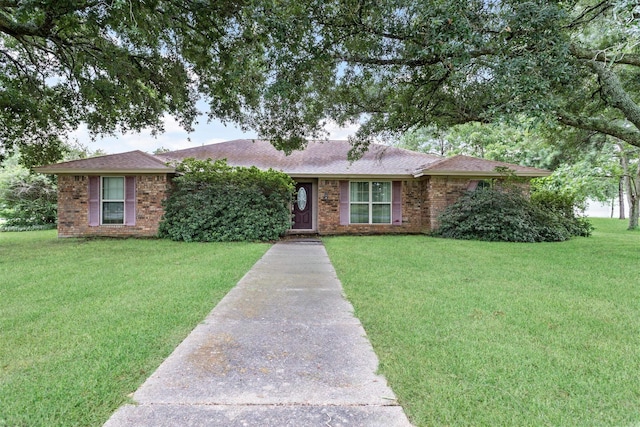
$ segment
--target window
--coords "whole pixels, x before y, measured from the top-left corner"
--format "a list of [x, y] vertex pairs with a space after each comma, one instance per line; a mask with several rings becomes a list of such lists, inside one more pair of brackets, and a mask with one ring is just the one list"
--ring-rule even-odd
[[116, 177], [109, 176], [103, 177], [93, 175], [88, 177], [88, 225], [92, 227], [103, 225], [123, 225], [134, 226], [136, 222], [136, 176]]
[[102, 177], [101, 206], [101, 212], [102, 224], [124, 224], [125, 214], [125, 177]]
[[357, 224], [391, 224], [392, 202], [392, 186], [391, 182], [377, 182], [350, 182], [350, 223]]
[[466, 189], [470, 192], [474, 192], [474, 191], [492, 187], [492, 185], [491, 181], [485, 180], [473, 180], [469, 181]]

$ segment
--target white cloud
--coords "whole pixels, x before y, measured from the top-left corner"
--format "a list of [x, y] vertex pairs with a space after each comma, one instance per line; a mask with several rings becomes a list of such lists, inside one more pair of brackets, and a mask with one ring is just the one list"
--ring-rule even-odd
[[72, 140], [77, 140], [81, 145], [86, 146], [93, 151], [100, 149], [110, 154], [138, 150], [152, 152], [158, 148], [163, 147], [167, 149], [174, 150], [215, 143], [234, 139], [247, 138], [256, 138], [255, 134], [246, 133], [233, 126], [226, 126], [217, 121], [206, 123], [197, 124], [191, 134], [184, 131], [173, 117], [165, 116], [164, 121], [165, 132], [154, 136], [147, 130], [137, 133], [129, 133], [106, 137], [100, 137], [92, 140], [87, 129], [84, 125], [70, 135]]
[[[76, 141], [94, 151], [99, 149], [109, 154], [138, 150], [146, 151], [150, 153], [161, 147], [171, 150], [175, 150], [217, 143], [235, 139], [252, 138], [257, 138], [257, 134], [245, 132], [232, 125], [225, 125], [215, 120], [207, 123], [205, 118], [202, 123], [195, 124], [193, 133], [188, 133], [182, 129], [177, 121], [173, 117], [167, 115], [163, 118], [165, 132], [154, 137], [149, 130], [138, 133], [119, 134], [114, 136], [99, 138], [92, 140], [86, 127], [83, 125], [71, 135], [71, 139]], [[355, 133], [360, 125], [356, 123], [342, 127], [338, 126], [336, 122], [329, 121], [325, 126], [329, 139], [344, 140]]]
[[353, 123], [343, 127], [339, 126], [336, 122], [332, 121], [328, 121], [324, 127], [329, 135], [329, 139], [338, 140], [346, 140], [349, 136], [353, 136], [357, 131], [361, 125], [358, 123]]

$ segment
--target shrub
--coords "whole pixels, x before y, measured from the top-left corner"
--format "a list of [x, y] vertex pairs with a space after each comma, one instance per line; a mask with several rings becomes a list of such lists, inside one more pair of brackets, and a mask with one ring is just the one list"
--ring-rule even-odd
[[584, 211], [586, 206], [573, 195], [561, 192], [539, 189], [532, 192], [531, 203], [544, 211], [553, 213], [560, 226], [566, 228], [567, 232], [572, 236], [582, 236], [587, 237], [591, 235], [593, 227], [586, 217], [577, 214]]
[[174, 187], [165, 203], [165, 213], [159, 228], [159, 235], [173, 240], [196, 241], [263, 241], [276, 240], [290, 228], [291, 220], [290, 202], [294, 189], [294, 184], [290, 177], [283, 173], [274, 170], [262, 171], [256, 168], [231, 167], [221, 160], [215, 162], [190, 159], [186, 159], [176, 167], [179, 176], [173, 180]]
[[458, 201], [445, 209], [439, 218], [440, 225], [433, 235], [450, 238], [472, 240], [523, 242], [563, 241], [577, 235], [588, 236], [591, 230], [590, 225], [584, 218], [575, 218], [573, 206], [567, 211], [569, 199], [560, 196], [542, 195], [537, 199], [530, 199], [515, 188], [506, 188], [484, 188], [465, 193]]
[[57, 218], [57, 187], [51, 179], [43, 175], [29, 173], [24, 171], [8, 177], [0, 184], [0, 218], [4, 218], [3, 228], [15, 227], [19, 229], [28, 229], [35, 226], [44, 226], [50, 228], [54, 228]]

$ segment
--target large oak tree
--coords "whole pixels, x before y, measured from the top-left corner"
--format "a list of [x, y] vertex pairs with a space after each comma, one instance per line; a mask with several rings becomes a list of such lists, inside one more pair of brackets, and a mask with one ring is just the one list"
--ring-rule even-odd
[[5, 150], [17, 142], [41, 153], [58, 137], [83, 122], [96, 133], [159, 127], [164, 113], [174, 114], [187, 129], [196, 117], [195, 102], [200, 94], [210, 103], [209, 116], [233, 121], [270, 139], [279, 148], [290, 150], [304, 146], [304, 140], [321, 136], [325, 120], [362, 123], [354, 142], [356, 151], [372, 139], [431, 124], [446, 126], [473, 121], [488, 122], [524, 113], [548, 122], [609, 135], [640, 147], [640, 107], [638, 103], [640, 59], [637, 2], [626, 0], [523, 1], [455, 0], [264, 0], [192, 2], [166, 1], [88, 1], [0, 1], [0, 125], [0, 137]]

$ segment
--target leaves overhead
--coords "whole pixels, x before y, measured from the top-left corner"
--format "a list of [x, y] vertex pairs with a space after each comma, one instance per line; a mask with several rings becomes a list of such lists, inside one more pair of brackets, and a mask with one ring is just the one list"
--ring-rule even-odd
[[172, 114], [188, 130], [197, 117], [196, 102], [201, 95], [209, 105], [208, 117], [238, 123], [243, 129], [252, 129], [286, 152], [303, 147], [306, 139], [324, 137], [324, 123], [330, 119], [340, 124], [355, 122], [362, 124], [353, 142], [356, 152], [374, 138], [383, 138], [427, 125], [449, 126], [472, 121], [485, 123], [525, 114], [544, 121], [611, 135], [640, 147], [640, 108], [638, 104], [640, 55], [639, 6], [632, 0], [519, 1], [387, 0], [258, 0], [206, 2], [153, 1], [139, 2], [67, 1], [0, 2], [0, 142], [6, 152], [16, 144], [56, 148], [60, 138], [84, 122], [94, 134], [144, 129], [161, 131], [164, 114]]

